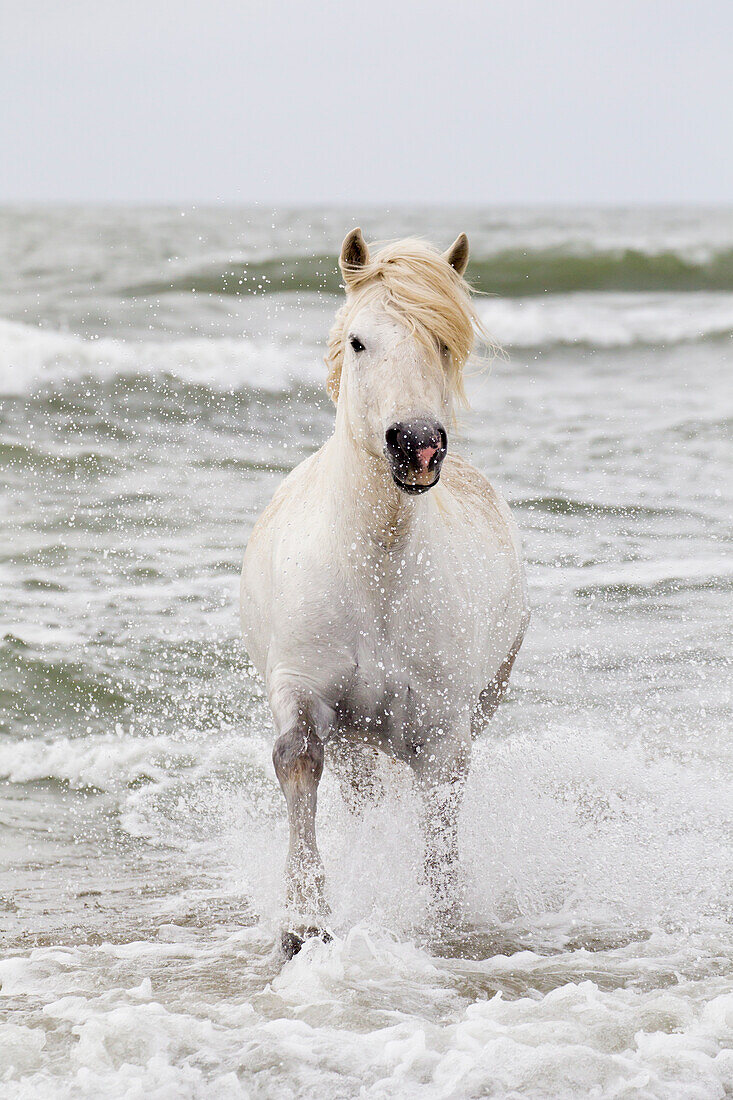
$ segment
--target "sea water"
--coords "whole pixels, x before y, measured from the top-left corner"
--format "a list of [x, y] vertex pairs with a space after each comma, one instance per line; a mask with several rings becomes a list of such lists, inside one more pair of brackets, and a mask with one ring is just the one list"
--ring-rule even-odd
[[[0, 457], [3, 469], [0, 664], [0, 1092], [2, 1098], [517, 1097], [715, 1098], [733, 1095], [733, 752], [731, 746], [731, 428], [733, 424], [733, 211], [347, 210], [7, 208], [0, 211]], [[332, 911], [332, 943], [311, 942], [287, 964], [277, 950], [287, 832], [284, 804], [269, 761], [273, 734], [263, 690], [239, 638], [237, 592], [242, 553], [253, 524], [284, 475], [325, 441], [334, 424], [321, 357], [340, 291], [336, 257], [341, 238], [357, 222], [370, 240], [418, 233], [446, 247], [462, 229], [469, 234], [479, 313], [503, 353], [470, 374], [471, 405], [450, 445], [471, 457], [508, 498], [523, 535], [533, 617], [505, 702], [476, 744], [459, 836], [467, 889], [466, 912], [454, 928], [437, 926], [422, 876], [419, 802], [403, 769], [384, 760], [385, 798], [352, 819], [328, 773], [320, 786], [319, 833]]]

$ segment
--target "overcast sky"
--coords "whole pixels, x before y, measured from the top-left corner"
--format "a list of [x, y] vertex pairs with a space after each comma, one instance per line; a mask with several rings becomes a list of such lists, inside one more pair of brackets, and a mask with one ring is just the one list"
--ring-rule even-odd
[[0, 200], [25, 200], [310, 203], [536, 203], [733, 202], [733, 0], [427, 0], [293, 1], [170, 0], [0, 0]]

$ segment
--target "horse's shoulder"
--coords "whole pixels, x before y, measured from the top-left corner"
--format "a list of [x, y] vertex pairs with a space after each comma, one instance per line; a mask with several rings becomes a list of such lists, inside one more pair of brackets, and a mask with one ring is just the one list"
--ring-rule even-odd
[[263, 533], [275, 525], [283, 512], [287, 512], [293, 501], [300, 498], [302, 485], [312, 476], [314, 469], [320, 462], [324, 447], [302, 461], [285, 477], [276, 490], [271, 500], [261, 514], [253, 530], [252, 537]]
[[511, 523], [510, 512], [504, 499], [483, 474], [466, 459], [455, 453], [451, 453], [446, 458], [441, 479], [454, 497], [465, 507], [480, 513], [493, 525], [498, 522], [504, 525]]

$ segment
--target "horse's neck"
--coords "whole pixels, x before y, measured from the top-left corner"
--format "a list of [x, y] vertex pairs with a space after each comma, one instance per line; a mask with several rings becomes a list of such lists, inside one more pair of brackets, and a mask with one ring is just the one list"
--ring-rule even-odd
[[345, 422], [340, 422], [329, 444], [329, 475], [332, 479], [339, 528], [345, 540], [387, 551], [407, 542], [422, 524], [427, 501], [422, 497], [411, 497], [400, 491], [392, 479], [384, 459], [369, 454], [354, 437]]

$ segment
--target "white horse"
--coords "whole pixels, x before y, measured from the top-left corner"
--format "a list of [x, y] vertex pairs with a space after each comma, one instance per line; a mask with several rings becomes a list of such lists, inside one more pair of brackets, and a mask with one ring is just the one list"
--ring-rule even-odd
[[286, 875], [290, 926], [283, 934], [283, 949], [292, 956], [308, 934], [327, 936], [323, 865], [316, 845], [316, 801], [327, 742], [347, 791], [367, 793], [375, 746], [409, 765], [426, 799], [426, 872], [440, 903], [450, 905], [455, 893], [458, 812], [474, 734], [485, 726], [504, 690], [528, 622], [526, 588], [517, 533], [506, 503], [478, 471], [448, 449], [447, 426], [454, 424], [454, 407], [463, 397], [462, 374], [479, 326], [464, 277], [469, 243], [463, 233], [444, 255], [417, 240], [389, 244], [371, 257], [359, 228], [345, 238], [339, 260], [347, 292], [329, 339], [329, 391], [337, 407], [334, 433], [324, 446], [287, 476], [253, 530], [245, 555], [241, 583], [241, 609], [244, 638], [252, 660], [265, 681], [277, 734], [272, 760], [288, 806], [290, 841]]

